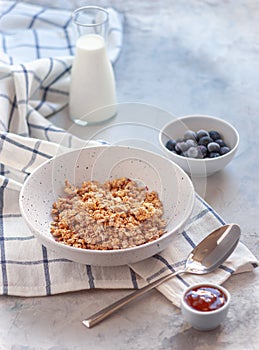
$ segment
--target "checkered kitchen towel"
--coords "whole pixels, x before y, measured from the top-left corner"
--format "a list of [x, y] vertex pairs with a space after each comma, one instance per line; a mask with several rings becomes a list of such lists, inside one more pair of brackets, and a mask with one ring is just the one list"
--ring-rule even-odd
[[[113, 267], [98, 267], [74, 263], [61, 258], [41, 245], [30, 233], [21, 216], [18, 204], [19, 192], [25, 179], [39, 164], [55, 155], [61, 144], [64, 149], [86, 146], [86, 142], [75, 137], [51, 124], [46, 117], [67, 105], [69, 81], [69, 74], [73, 58], [74, 39], [71, 27], [70, 13], [63, 10], [57, 10], [8, 1], [1, 1], [0, 6], [0, 168], [0, 252], [1, 256], [0, 273], [0, 293], [4, 295], [37, 296], [94, 288], [138, 288], [153, 280], [166, 272], [183, 266], [188, 252], [213, 229], [223, 224], [222, 219], [197, 195], [194, 212], [184, 231], [174, 239], [172, 243], [164, 252], [146, 260], [129, 266]], [[257, 266], [257, 260], [241, 242], [228, 261], [217, 271], [205, 277], [207, 281], [222, 283], [233, 273], [249, 271]], [[203, 280], [204, 276], [182, 276], [160, 285], [159, 290], [175, 304], [179, 306], [179, 295], [187, 284]], [[118, 56], [122, 38], [122, 18], [116, 11], [109, 9], [111, 18], [109, 54], [113, 63]]]

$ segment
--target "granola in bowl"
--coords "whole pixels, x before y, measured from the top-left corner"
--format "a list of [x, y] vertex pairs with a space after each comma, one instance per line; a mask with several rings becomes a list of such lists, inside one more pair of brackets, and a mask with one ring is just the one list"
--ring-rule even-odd
[[136, 181], [123, 177], [100, 183], [96, 181], [87, 181], [82, 183], [81, 187], [77, 187], [66, 181], [64, 190], [67, 196], [61, 197], [53, 204], [52, 214], [53, 220], [51, 226], [51, 233], [58, 242], [71, 246], [79, 248], [97, 250], [109, 250], [131, 248], [156, 240], [166, 232], [166, 223], [163, 219], [163, 205], [155, 191], [150, 191], [144, 186], [138, 185]]
[[[50, 159], [37, 168], [27, 179], [20, 193], [20, 209], [26, 223], [37, 240], [58, 257], [79, 263], [97, 266], [114, 266], [127, 265], [144, 260], [163, 251], [183, 229], [192, 212], [195, 198], [195, 192], [190, 178], [179, 166], [159, 154], [132, 147], [113, 145], [100, 146], [71, 150]], [[125, 180], [119, 187], [115, 180], [115, 191], [117, 195], [113, 196], [114, 204], [102, 203], [104, 199], [97, 189], [86, 192], [84, 188], [91, 185], [82, 184], [88, 180], [96, 180], [103, 184], [108, 180], [115, 179], [119, 180], [125, 176], [134, 181]], [[141, 231], [142, 239], [138, 241], [128, 236], [128, 227], [121, 227], [123, 234], [122, 239], [119, 235], [118, 222], [127, 226], [132, 223], [136, 234], [143, 224], [145, 229]], [[132, 204], [135, 198], [130, 194], [133, 190], [132, 186], [135, 181], [137, 187], [143, 187], [139, 194], [144, 200], [140, 201], [137, 214], [137, 204]], [[133, 206], [127, 211], [120, 210], [120, 206], [128, 203]], [[94, 224], [104, 237], [101, 241], [95, 233]], [[76, 222], [72, 228], [63, 216], [71, 216], [71, 222]], [[119, 245], [109, 244], [112, 238], [119, 238]], [[142, 216], [152, 213], [154, 208], [154, 215], [142, 220]], [[85, 237], [85, 227], [90, 228], [89, 235]], [[72, 207], [75, 203], [79, 207], [73, 211]], [[91, 191], [96, 193], [88, 200]], [[160, 196], [151, 194], [155, 190]], [[111, 233], [111, 238], [106, 235], [107, 231]], [[82, 238], [77, 230], [81, 228]], [[118, 237], [113, 236], [116, 229]], [[108, 223], [114, 225], [108, 229]], [[157, 200], [162, 201], [162, 208]], [[124, 245], [132, 247], [123, 249]], [[63, 192], [66, 186], [68, 193]], [[134, 219], [142, 224], [137, 225]], [[93, 181], [91, 188], [96, 185]], [[51, 209], [55, 210], [51, 216]], [[128, 199], [122, 199], [127, 195]], [[91, 221], [91, 227], [87, 221]], [[92, 243], [94, 249], [90, 249]]]

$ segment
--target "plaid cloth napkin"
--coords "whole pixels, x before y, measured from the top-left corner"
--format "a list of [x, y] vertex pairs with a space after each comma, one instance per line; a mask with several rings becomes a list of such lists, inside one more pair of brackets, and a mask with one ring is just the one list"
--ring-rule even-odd
[[[58, 256], [41, 245], [29, 231], [20, 214], [18, 200], [21, 187], [26, 177], [39, 165], [56, 154], [62, 144], [63, 150], [85, 146], [87, 141], [81, 140], [50, 123], [46, 117], [66, 106], [68, 98], [69, 74], [73, 58], [74, 44], [74, 35], [70, 25], [70, 13], [63, 10], [56, 10], [24, 4], [20, 2], [2, 1], [0, 5], [0, 29], [1, 33], [0, 48], [0, 218], [0, 252], [1, 256], [0, 275], [0, 293], [4, 295], [34, 296], [47, 295], [85, 289], [104, 288], [138, 288], [168, 272], [184, 266], [186, 256], [196, 244], [215, 228], [223, 224], [223, 220], [197, 195], [194, 211], [184, 231], [175, 237], [166, 250], [144, 261], [127, 266], [111, 267], [99, 267], [74, 263]], [[204, 276], [181, 275], [157, 288], [175, 304], [179, 306], [179, 297], [184, 288], [191, 283], [205, 280], [222, 283], [232, 274], [251, 270], [258, 265], [256, 257], [240, 242], [238, 247], [225, 264], [214, 273]], [[111, 20], [109, 53], [112, 63], [118, 57], [122, 40], [122, 17], [114, 9], [109, 9]], [[89, 145], [95, 144], [92, 140]]]

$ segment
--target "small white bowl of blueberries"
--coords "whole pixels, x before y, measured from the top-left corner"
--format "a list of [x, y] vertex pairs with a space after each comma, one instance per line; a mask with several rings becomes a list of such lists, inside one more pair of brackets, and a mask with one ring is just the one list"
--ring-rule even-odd
[[159, 142], [166, 156], [176, 163], [191, 176], [196, 177], [202, 177], [209, 176], [223, 169], [232, 159], [237, 150], [239, 142], [239, 135], [236, 129], [230, 124], [224, 120], [212, 116], [204, 115], [190, 115], [175, 119], [166, 124], [161, 130], [159, 136]]

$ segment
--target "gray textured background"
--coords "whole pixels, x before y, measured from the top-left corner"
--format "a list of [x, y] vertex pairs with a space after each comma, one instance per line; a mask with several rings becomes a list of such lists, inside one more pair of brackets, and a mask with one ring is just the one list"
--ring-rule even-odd
[[[240, 133], [240, 146], [236, 157], [226, 170], [208, 178], [205, 198], [227, 221], [240, 223], [242, 230], [242, 240], [258, 258], [259, 159], [259, 1], [245, 0], [177, 0], [151, 1], [118, 0], [90, 2], [102, 6], [110, 5], [125, 14], [124, 42], [120, 57], [115, 66], [118, 102], [142, 102], [153, 104], [169, 111], [176, 116], [200, 113], [214, 115], [233, 123]], [[259, 343], [258, 332], [258, 271], [232, 277], [225, 285], [232, 294], [232, 303], [227, 323], [214, 331], [204, 333], [193, 330], [183, 322], [180, 312], [156, 291], [122, 311], [108, 321], [90, 330], [83, 327], [80, 322], [86, 315], [105, 305], [124, 293], [117, 291], [82, 292], [44, 298], [0, 298], [0, 349], [24, 350], [29, 349], [59, 350], [70, 349], [188, 349], [204, 350], [209, 349], [238, 349], [254, 350]], [[72, 9], [90, 3], [83, 1], [38, 1], [33, 2], [58, 7]]]

